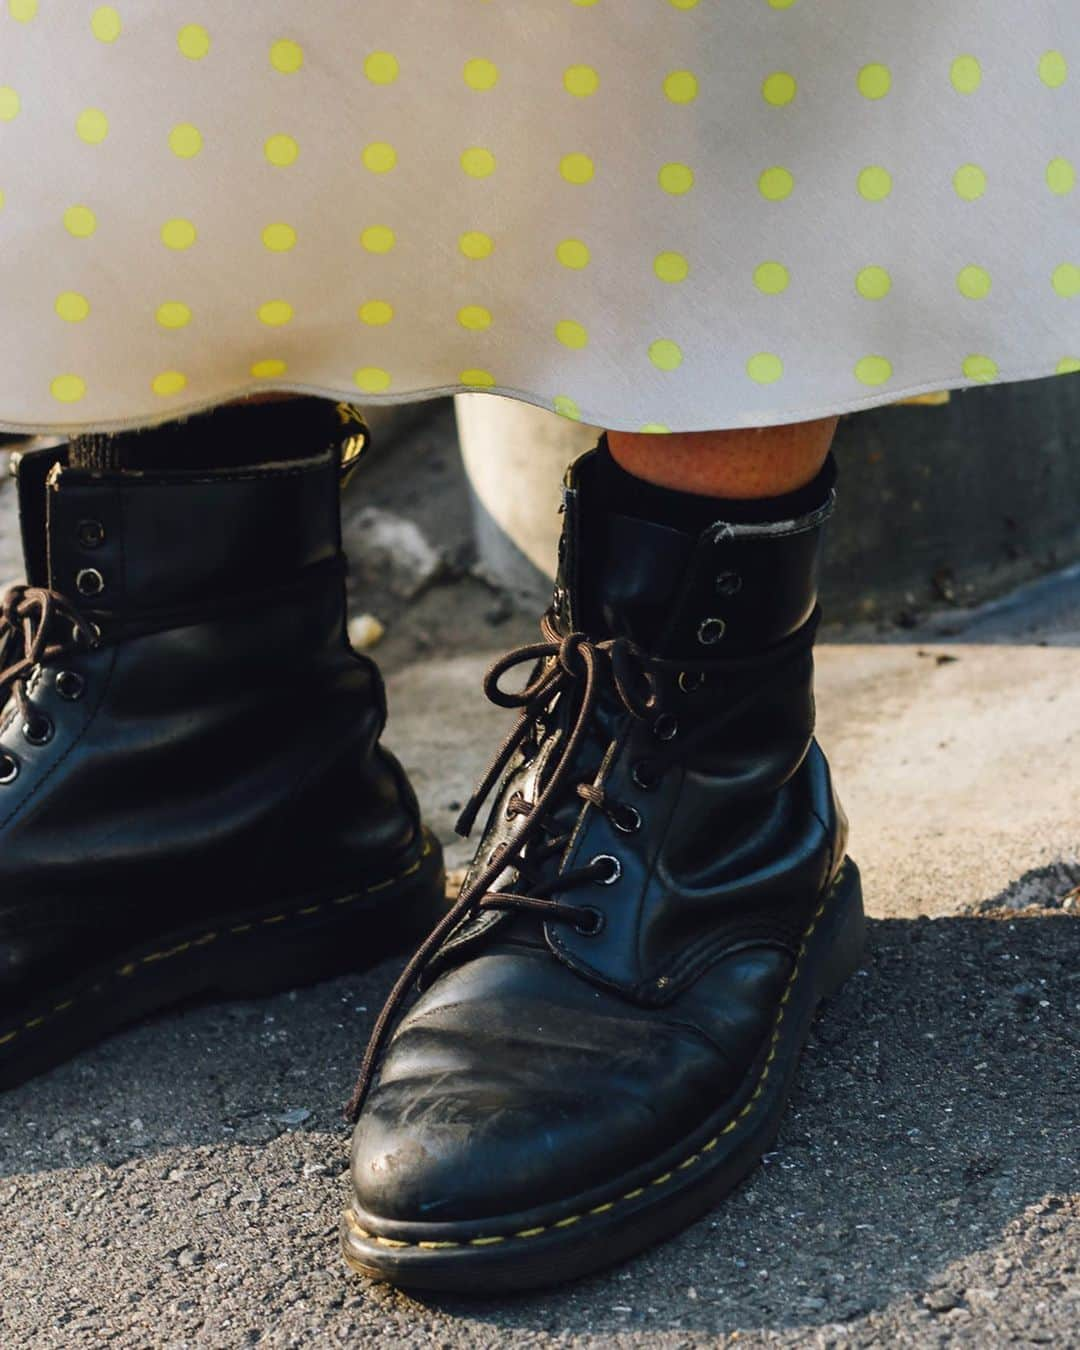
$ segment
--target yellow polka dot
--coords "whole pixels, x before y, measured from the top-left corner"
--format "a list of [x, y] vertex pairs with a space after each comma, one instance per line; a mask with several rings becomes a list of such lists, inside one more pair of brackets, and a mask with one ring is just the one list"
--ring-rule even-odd
[[795, 97], [797, 90], [797, 83], [793, 76], [786, 72], [774, 72], [764, 79], [761, 92], [764, 99], [770, 105], [780, 107], [791, 103]]
[[88, 108], [79, 114], [76, 123], [76, 131], [80, 139], [89, 144], [99, 144], [104, 141], [108, 133], [109, 126], [107, 117], [100, 109]]
[[872, 265], [861, 269], [856, 278], [856, 289], [861, 297], [871, 300], [879, 300], [888, 295], [891, 290], [892, 282], [890, 275], [887, 270], [879, 266]]
[[179, 31], [177, 42], [180, 52], [189, 59], [196, 60], [204, 58], [210, 50], [210, 38], [208, 32], [203, 26], [196, 24], [188, 24]]
[[769, 7], [775, 10], [786, 10], [793, 7], [797, 0], [768, 0]]
[[588, 332], [580, 323], [570, 320], [560, 320], [555, 326], [555, 335], [558, 341], [567, 348], [574, 350], [582, 349], [588, 345]]
[[494, 172], [496, 165], [495, 157], [489, 149], [481, 147], [471, 147], [464, 152], [461, 157], [461, 166], [467, 175], [476, 178], [483, 178], [489, 176]]
[[299, 153], [299, 147], [297, 142], [293, 137], [282, 134], [277, 134], [269, 138], [264, 144], [264, 153], [267, 160], [275, 166], [289, 166], [295, 161]]
[[594, 176], [594, 164], [591, 158], [582, 153], [572, 153], [562, 157], [560, 165], [560, 173], [564, 180], [573, 184], [583, 184], [591, 181]]
[[872, 63], [863, 67], [858, 74], [857, 85], [860, 93], [869, 100], [878, 100], [885, 97], [890, 92], [892, 81], [891, 72], [887, 66], [877, 63]]
[[670, 72], [664, 79], [663, 86], [665, 96], [671, 101], [678, 104], [684, 104], [692, 102], [698, 95], [698, 81], [691, 71], [683, 70]]
[[361, 246], [370, 253], [384, 254], [389, 252], [395, 247], [396, 237], [393, 230], [385, 226], [377, 225], [365, 228], [361, 234], [360, 239]]
[[579, 97], [587, 97], [595, 94], [599, 86], [599, 74], [591, 65], [571, 65], [565, 70], [563, 80], [565, 89], [572, 95]]
[[686, 279], [689, 273], [689, 264], [687, 259], [682, 255], [676, 252], [661, 252], [654, 260], [654, 270], [657, 277], [663, 281], [670, 283], [679, 283]]
[[582, 416], [579, 406], [575, 400], [565, 395], [557, 395], [553, 400], [553, 406], [556, 413], [571, 420], [580, 421]]
[[980, 354], [974, 354], [967, 357], [963, 363], [963, 373], [966, 378], [981, 382], [988, 382], [993, 380], [998, 376], [999, 370], [997, 363], [990, 357]]
[[1072, 298], [1080, 294], [1080, 266], [1070, 263], [1065, 263], [1056, 268], [1053, 274], [1052, 283], [1056, 293], [1065, 298]]
[[285, 252], [290, 250], [295, 246], [297, 239], [296, 230], [288, 224], [279, 222], [267, 225], [262, 232], [262, 242], [267, 249], [274, 252]]
[[158, 324], [167, 329], [179, 329], [185, 327], [191, 322], [192, 313], [189, 307], [184, 303], [175, 301], [162, 303], [158, 308], [156, 316]]
[[278, 359], [266, 359], [254, 363], [251, 367], [250, 372], [253, 377], [260, 379], [276, 378], [285, 374], [287, 370], [286, 362]]
[[66, 210], [63, 217], [66, 230], [74, 237], [83, 238], [90, 237], [96, 231], [97, 225], [96, 218], [92, 210], [84, 206], [73, 206]]
[[1066, 59], [1060, 51], [1053, 50], [1045, 53], [1041, 58], [1039, 64], [1039, 76], [1043, 83], [1051, 88], [1057, 88], [1065, 83], [1068, 72]]
[[649, 346], [649, 358], [653, 365], [662, 371], [674, 371], [682, 364], [683, 354], [677, 343], [668, 339], [658, 339]]
[[9, 0], [9, 11], [15, 20], [24, 23], [29, 23], [37, 14], [38, 0]]
[[464, 385], [482, 388], [489, 388], [494, 386], [496, 382], [493, 375], [484, 369], [471, 368], [461, 371], [458, 382]]
[[1057, 364], [1056, 373], [1060, 375], [1078, 373], [1080, 373], [1080, 358], [1074, 357], [1065, 357]]
[[1072, 192], [1076, 183], [1076, 173], [1073, 164], [1064, 158], [1056, 158], [1049, 163], [1046, 172], [1046, 181], [1049, 188], [1055, 195], [1066, 195]]
[[4, 199], [4, 194], [2, 190], [0, 190], [0, 210], [2, 210], [4, 205], [5, 197]]
[[661, 434], [670, 434], [670, 427], [665, 424], [659, 423], [645, 423], [639, 429], [640, 434], [660, 435]]
[[964, 200], [973, 201], [982, 197], [986, 191], [987, 183], [986, 173], [976, 164], [965, 164], [955, 172], [953, 182], [955, 191]]
[[893, 372], [891, 364], [887, 358], [879, 355], [870, 355], [864, 357], [857, 362], [854, 373], [859, 382], [868, 386], [879, 386], [887, 382], [891, 377]]
[[386, 52], [373, 52], [364, 61], [364, 72], [367, 79], [376, 85], [388, 85], [397, 80], [400, 72], [399, 62], [395, 56]]
[[81, 377], [71, 374], [57, 376], [51, 383], [51, 393], [56, 400], [63, 403], [72, 403], [80, 401], [86, 394], [86, 383]]
[[590, 7], [600, 2], [597, 0], [572, 0], [572, 3], [579, 7]]
[[391, 376], [385, 369], [374, 367], [362, 367], [354, 372], [353, 379], [358, 388], [367, 393], [373, 394], [382, 393], [389, 388], [391, 381]]
[[589, 248], [583, 241], [575, 239], [567, 239], [560, 242], [556, 249], [556, 257], [563, 266], [573, 270], [581, 270], [589, 264], [591, 256]]
[[785, 168], [778, 166], [774, 166], [761, 173], [758, 183], [759, 193], [768, 200], [775, 201], [786, 199], [793, 192], [794, 182], [792, 174]]
[[499, 73], [496, 64], [485, 58], [473, 58], [466, 62], [463, 71], [463, 78], [468, 87], [477, 91], [486, 91], [491, 89], [498, 83]]
[[700, 0], [668, 0], [669, 4], [673, 7], [680, 10], [689, 10], [695, 8]]
[[663, 191], [672, 195], [682, 195], [690, 191], [694, 184], [694, 174], [690, 167], [682, 163], [673, 162], [663, 165], [658, 174], [658, 182]]
[[156, 395], [164, 397], [175, 395], [183, 391], [187, 385], [187, 378], [183, 373], [174, 370], [162, 371], [152, 379], [152, 390]]
[[974, 56], [964, 55], [955, 59], [951, 66], [950, 77], [954, 89], [961, 94], [969, 94], [978, 90], [982, 81], [982, 71], [980, 63]]
[[761, 263], [754, 271], [754, 282], [757, 288], [765, 294], [772, 295], [780, 294], [788, 288], [790, 277], [788, 270], [783, 264], [773, 261]]
[[461, 235], [459, 239], [459, 248], [463, 255], [474, 260], [480, 260], [489, 257], [494, 249], [494, 241], [488, 234], [478, 231], [470, 231]]
[[20, 97], [14, 89], [8, 86], [0, 86], [0, 121], [11, 121], [18, 115], [21, 105]]
[[288, 39], [281, 39], [274, 42], [270, 49], [270, 61], [274, 69], [282, 73], [294, 73], [302, 68], [304, 56], [302, 47], [295, 41]]
[[364, 303], [358, 308], [358, 317], [361, 322], [370, 326], [382, 326], [391, 322], [394, 316], [394, 309], [388, 302], [377, 300], [372, 300]]
[[196, 228], [190, 220], [178, 218], [166, 222], [161, 228], [161, 239], [166, 246], [173, 250], [182, 251], [190, 247], [196, 242], [197, 234]]
[[891, 176], [887, 170], [880, 166], [869, 166], [861, 171], [858, 177], [858, 192], [866, 201], [877, 202], [886, 199], [892, 191], [892, 181]]
[[477, 305], [469, 305], [461, 308], [458, 312], [457, 318], [460, 325], [467, 329], [479, 331], [487, 329], [492, 324], [492, 315], [487, 308]]
[[120, 35], [122, 28], [120, 15], [114, 6], [100, 6], [94, 13], [91, 19], [91, 29], [94, 36], [100, 41], [106, 43], [115, 42]]
[[85, 320], [90, 312], [89, 302], [84, 295], [74, 292], [64, 292], [58, 296], [55, 305], [55, 311], [60, 318], [68, 322], [76, 323]]
[[772, 353], [763, 352], [756, 354], [749, 359], [746, 366], [746, 371], [751, 380], [760, 384], [770, 384], [779, 380], [783, 374], [783, 363], [779, 357]]
[[260, 322], [267, 326], [275, 327], [284, 325], [291, 321], [293, 314], [293, 308], [289, 303], [281, 300], [267, 301], [259, 307], [258, 316]]
[[956, 280], [957, 288], [965, 298], [976, 300], [985, 298], [991, 291], [991, 279], [989, 273], [983, 268], [972, 265], [963, 268], [958, 274]]
[[181, 158], [192, 158], [199, 154], [203, 145], [202, 135], [196, 127], [190, 124], [180, 124], [172, 129], [169, 136], [169, 145], [174, 154]]
[[387, 143], [378, 142], [367, 145], [362, 154], [362, 160], [365, 167], [373, 173], [387, 173], [397, 165], [397, 153], [393, 146]]

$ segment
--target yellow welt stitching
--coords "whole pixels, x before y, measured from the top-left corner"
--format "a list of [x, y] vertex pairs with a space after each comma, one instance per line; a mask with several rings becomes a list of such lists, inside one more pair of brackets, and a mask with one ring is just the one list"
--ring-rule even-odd
[[24, 1025], [24, 1030], [32, 1030], [42, 1025], [45, 1020], [45, 1016], [40, 1016], [26, 1022]]
[[19, 1035], [18, 1031], [12, 1031], [0, 1036], [0, 1045], [6, 1044], [15, 1039]]
[[587, 1212], [591, 1215], [597, 1215], [608, 1211], [614, 1208], [615, 1201], [596, 1206]]
[[559, 1228], [563, 1228], [571, 1226], [577, 1223], [582, 1216], [580, 1214], [569, 1216], [556, 1222], [552, 1227]]
[[209, 944], [217, 939], [218, 935], [216, 931], [211, 931], [194, 940], [192, 946], [204, 946]]
[[737, 1128], [737, 1120], [730, 1120], [721, 1131], [721, 1135], [727, 1134]]
[[297, 914], [304, 916], [308, 916], [317, 912], [323, 907], [319, 904], [317, 904], [297, 910]]
[[654, 1186], [658, 1186], [664, 1184], [671, 1179], [673, 1173], [669, 1171], [653, 1179], [650, 1184]]
[[513, 1235], [520, 1238], [528, 1238], [536, 1236], [546, 1231], [546, 1226], [539, 1226], [530, 1229], [522, 1230]]
[[701, 1154], [694, 1154], [678, 1165], [678, 1170], [683, 1170], [688, 1168], [698, 1162], [700, 1158]]
[[506, 1240], [504, 1236], [491, 1236], [471, 1239], [468, 1245], [481, 1246], [486, 1246], [500, 1243]]
[[266, 917], [261, 920], [262, 925], [272, 925], [283, 922], [286, 917], [285, 913], [272, 916]]
[[73, 1006], [75, 1000], [66, 1000], [54, 1006], [53, 1013], [57, 1014], [65, 1012]]
[[416, 1244], [421, 1249], [435, 1250], [451, 1248], [455, 1248], [461, 1245], [460, 1243], [451, 1241], [421, 1241]]
[[235, 934], [242, 934], [248, 932], [252, 929], [253, 925], [248, 923], [234, 926], [229, 930]]
[[337, 906], [342, 906], [354, 903], [358, 899], [358, 895], [347, 895], [349, 896], [339, 897], [334, 899], [333, 904]]
[[387, 880], [369, 886], [365, 888], [365, 893], [371, 893], [393, 886], [400, 878], [398, 875]]
[[118, 969], [117, 974], [126, 977], [134, 974], [136, 967], [135, 963], [129, 963]]
[[719, 1136], [715, 1136], [707, 1142], [703, 1147], [702, 1152], [710, 1152], [716, 1147], [719, 1141]]
[[375, 1235], [373, 1240], [380, 1245], [393, 1248], [402, 1248], [410, 1245], [407, 1241], [397, 1240]]
[[623, 1200], [628, 1200], [639, 1197], [644, 1191], [644, 1187], [639, 1187], [629, 1192], [625, 1193], [622, 1197]]

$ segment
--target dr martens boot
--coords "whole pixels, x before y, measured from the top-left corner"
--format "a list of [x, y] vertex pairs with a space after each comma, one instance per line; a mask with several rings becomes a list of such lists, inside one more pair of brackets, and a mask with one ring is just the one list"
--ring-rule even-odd
[[[667, 1237], [705, 1212], [755, 1165], [774, 1137], [814, 1011], [857, 965], [864, 933], [859, 876], [845, 852], [846, 828], [824, 756], [813, 738], [812, 645], [817, 620], [816, 573], [822, 530], [833, 503], [830, 466], [798, 517], [754, 524], [723, 519], [691, 532], [613, 512], [593, 452], [568, 474], [559, 581], [538, 642], [503, 657], [486, 679], [488, 697], [521, 715], [461, 822], [467, 830], [485, 794], [495, 801], [460, 899], [412, 960], [377, 1025], [354, 1099], [353, 1196], [341, 1227], [345, 1257], [354, 1269], [406, 1286], [485, 1293], [541, 1285], [590, 1272]], [[527, 673], [520, 693], [506, 690], [505, 677], [519, 665]], [[422, 991], [403, 1017], [398, 1011], [417, 977]]]
[[365, 965], [428, 930], [443, 908], [440, 850], [420, 826], [415, 798], [398, 763], [379, 745], [385, 715], [382, 685], [373, 663], [347, 646], [338, 482], [354, 431], [333, 406], [312, 401], [297, 409], [265, 405], [122, 438], [139, 470], [97, 471], [70, 467], [67, 449], [38, 450], [23, 456], [16, 475], [28, 581], [7, 591], [0, 610], [0, 678], [6, 702], [0, 724], [0, 1084], [8, 1086], [42, 1070], [138, 1015], [195, 994], [262, 994]]

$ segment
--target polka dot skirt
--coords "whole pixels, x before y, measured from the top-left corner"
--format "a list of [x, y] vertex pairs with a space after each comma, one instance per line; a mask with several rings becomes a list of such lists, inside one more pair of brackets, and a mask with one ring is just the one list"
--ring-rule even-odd
[[0, 426], [38, 430], [147, 424], [258, 389], [297, 389], [387, 403], [465, 389], [498, 391], [607, 427], [660, 432], [775, 423], [810, 418], [943, 388], [1080, 371], [1080, 6], [1073, 0], [640, 0], [262, 0], [254, 6], [195, 0], [0, 0]]

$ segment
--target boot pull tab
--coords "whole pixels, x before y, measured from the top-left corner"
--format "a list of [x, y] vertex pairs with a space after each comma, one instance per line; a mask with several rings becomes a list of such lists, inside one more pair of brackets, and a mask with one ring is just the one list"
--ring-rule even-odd
[[372, 442], [371, 434], [361, 411], [354, 406], [346, 403], [339, 403], [336, 410], [343, 428], [349, 428], [348, 432], [339, 443], [339, 458], [340, 484], [343, 491], [348, 485], [359, 464], [362, 456], [370, 450]]

